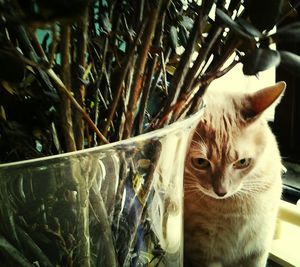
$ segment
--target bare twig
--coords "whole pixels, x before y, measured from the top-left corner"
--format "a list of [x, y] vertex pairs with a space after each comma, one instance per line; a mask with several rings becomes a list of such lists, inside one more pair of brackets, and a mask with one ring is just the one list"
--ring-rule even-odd
[[[182, 96], [177, 102], [174, 108], [173, 117], [173, 122], [177, 120], [181, 117], [183, 113], [187, 111], [187, 109], [190, 105], [193, 100], [198, 97], [202, 97], [205, 91], [203, 91], [203, 86], [207, 87], [212, 81], [221, 77], [224, 75], [234, 67], [239, 61], [234, 60], [229, 66], [222, 70], [218, 71], [214, 73], [207, 73], [204, 77], [199, 79], [199, 78], [194, 82], [192, 90]], [[203, 94], [200, 94], [195, 97], [199, 90]]]
[[[86, 8], [83, 12], [83, 17], [79, 20], [77, 34], [78, 32], [77, 43], [77, 66], [82, 66], [85, 70], [86, 66], [88, 37], [88, 9]], [[74, 126], [74, 130], [75, 138], [77, 149], [83, 149], [84, 145], [84, 122], [82, 118], [81, 114], [78, 110], [74, 110], [74, 121], [73, 119]], [[83, 82], [79, 80], [79, 77], [76, 77], [76, 85], [74, 90], [74, 94], [75, 98], [80, 105], [84, 108], [85, 86]], [[80, 77], [81, 79], [84, 77]]]
[[162, 3], [162, 0], [159, 0], [157, 4], [151, 11], [147, 27], [145, 34], [145, 40], [143, 41], [142, 50], [137, 61], [137, 65], [135, 66], [136, 70], [134, 80], [134, 86], [131, 92], [128, 110], [125, 116], [126, 120], [123, 134], [122, 138], [125, 139], [131, 136], [132, 128], [135, 114], [137, 107], [137, 103], [140, 97], [143, 83], [143, 77], [146, 64], [148, 57], [148, 55], [153, 37], [155, 32], [155, 29], [159, 15]]
[[207, 44], [203, 44], [195, 61], [192, 67], [188, 72], [185, 78], [181, 92], [188, 92], [193, 84], [196, 78], [196, 74], [197, 74], [201, 66], [207, 59], [208, 55], [210, 55], [211, 50], [213, 46], [223, 31], [223, 27], [217, 27], [217, 29], [212, 31], [211, 34], [212, 38], [211, 38], [209, 43]]
[[1, 235], [0, 236], [0, 248], [2, 252], [3, 253], [7, 255], [13, 260], [14, 264], [24, 267], [31, 267], [32, 265], [23, 254], [18, 250]]
[[71, 102], [77, 110], [79, 110], [84, 119], [86, 120], [92, 130], [96, 133], [98, 137], [102, 142], [106, 144], [109, 143], [107, 139], [104, 136], [99, 130], [87, 113], [84, 110], [75, 99], [72, 94], [71, 94], [63, 83], [60, 79], [51, 68], [47, 72], [50, 77], [51, 77], [58, 87], [58, 89], [62, 92], [69, 98]]
[[103, 250], [100, 255], [102, 265], [105, 266], [117, 267], [118, 265], [117, 257], [113, 242], [113, 236], [111, 231], [111, 227], [109, 223], [109, 219], [104, 202], [100, 193], [95, 191], [96, 190], [92, 187], [90, 191], [90, 203], [91, 209], [97, 219], [101, 232], [101, 236], [100, 241], [102, 245]]
[[44, 69], [48, 69], [52, 67], [55, 61], [56, 51], [59, 37], [57, 36], [57, 32], [56, 25], [52, 25], [51, 27], [52, 33], [52, 41], [50, 53], [50, 55], [48, 58], [47, 56], [41, 45], [38, 40], [36, 33], [32, 31], [29, 31], [30, 36], [39, 56], [43, 58], [46, 61], [42, 63], [43, 64], [32, 62], [28, 62], [28, 64], [36, 67]]
[[[201, 98], [205, 91], [203, 88], [208, 86], [213, 80], [218, 78], [224, 75], [236, 65], [239, 61], [234, 60], [228, 67], [222, 70], [221, 69], [224, 64], [228, 59], [234, 52], [239, 45], [240, 45], [241, 41], [234, 37], [232, 40], [228, 41], [227, 45], [223, 48], [224, 52], [221, 57], [220, 57], [215, 61], [213, 60], [210, 64], [209, 68], [206, 71], [205, 75], [201, 73], [195, 78], [191, 80], [194, 82], [187, 81], [188, 86], [192, 88], [188, 91], [183, 90], [178, 100], [175, 105], [173, 105], [172, 109], [168, 110], [166, 114], [165, 113], [158, 125], [160, 128], [165, 121], [168, 113], [173, 112], [171, 123], [177, 120], [190, 104], [192, 100], [191, 96]], [[215, 38], [213, 37], [208, 47], [209, 47], [210, 51], [212, 46], [218, 38], [218, 33]], [[217, 31], [220, 35], [222, 31], [220, 27]], [[193, 101], [200, 102], [197, 100], [193, 99]], [[198, 90], [203, 93], [197, 93]]]
[[90, 267], [91, 265], [90, 239], [89, 224], [89, 181], [89, 173], [84, 173], [81, 169], [80, 164], [72, 164], [72, 174], [73, 178], [76, 182], [77, 200], [76, 205], [77, 203], [77, 227], [78, 245], [77, 249], [78, 249], [77, 265], [80, 267]]
[[146, 105], [148, 101], [150, 90], [152, 77], [158, 60], [158, 55], [156, 54], [152, 60], [151, 65], [148, 71], [148, 74], [145, 81], [144, 88], [141, 100], [140, 109], [138, 116], [138, 134], [141, 134], [143, 131], [143, 125], [145, 114]]
[[[62, 112], [61, 116], [62, 122], [62, 127], [67, 151], [75, 151], [76, 147], [73, 129], [72, 115], [71, 108], [71, 103], [69, 98], [63, 93], [61, 96], [62, 101], [61, 102]], [[62, 81], [65, 85], [67, 90], [70, 90], [67, 88], [71, 88], [71, 84], [70, 61], [70, 42], [71, 32], [69, 26], [64, 25], [62, 26], [61, 43], [62, 65]]]
[[[199, 36], [201, 28], [202, 19], [203, 19], [202, 9], [199, 5], [198, 12], [198, 13], [191, 31], [187, 46], [182, 56], [178, 66], [172, 78], [170, 87], [168, 91], [169, 91], [169, 96], [162, 115], [164, 117], [166, 113], [170, 110], [170, 108], [176, 101], [179, 95], [180, 89], [183, 83], [186, 74], [189, 68], [190, 63], [194, 52], [196, 40], [200, 37]], [[167, 119], [163, 121], [167, 121]]]
[[[136, 198], [140, 198], [140, 203], [145, 204], [143, 203], [148, 203], [147, 202], [152, 190], [154, 181], [154, 172], [156, 169], [161, 155], [161, 151], [162, 147], [160, 141], [154, 141], [146, 145], [152, 146], [153, 151], [150, 160], [150, 165], [146, 173], [145, 182], [142, 192], [135, 196]], [[134, 204], [134, 200], [130, 200], [128, 211], [129, 215], [134, 209], [134, 214], [136, 214], [136, 218], [132, 224], [129, 228], [130, 233], [129, 237], [130, 237], [128, 244], [127, 253], [123, 267], [124, 266], [129, 266], [131, 258], [131, 253], [134, 247], [134, 241], [136, 240], [137, 230], [140, 224], [143, 213], [147, 205], [141, 205], [138, 207]]]
[[128, 53], [127, 60], [123, 62], [125, 65], [120, 68], [122, 71], [117, 82], [116, 88], [115, 93], [116, 91], [116, 95], [114, 97], [113, 102], [111, 106], [103, 132], [104, 136], [106, 136], [109, 128], [111, 124], [112, 120], [115, 115], [116, 110], [119, 103], [119, 100], [121, 96], [123, 89], [123, 84], [129, 68], [131, 65], [131, 61], [140, 38], [143, 33], [145, 26], [145, 21], [143, 22], [141, 26], [138, 33], [137, 34], [135, 40], [130, 49]]
[[[141, 134], [143, 131], [143, 123], [145, 115], [145, 111], [149, 96], [152, 82], [155, 71], [157, 67], [158, 60], [159, 58], [159, 54], [155, 53], [150, 63], [150, 66], [147, 73], [141, 100], [138, 116], [138, 125], [137, 134]], [[163, 12], [163, 13], [160, 20], [161, 21], [157, 28], [156, 35], [154, 39], [153, 46], [154, 47], [161, 48], [162, 44], [163, 33], [163, 29], [165, 24], [165, 20], [166, 12]], [[162, 52], [160, 53], [161, 57], [161, 68], [158, 72], [160, 74], [156, 76], [159, 77], [161, 73], [161, 69], [163, 71], [165, 76], [165, 65], [163, 53]], [[168, 6], [170, 1], [168, 1], [163, 9], [165, 11]], [[165, 87], [167, 83], [165, 81]], [[166, 80], [166, 76], [165, 79], [163, 79]]]
[[192, 101], [196, 101], [195, 98], [201, 98], [206, 90], [202, 89], [205, 88], [214, 80], [224, 75], [234, 67], [239, 61], [234, 60], [229, 66], [222, 70], [208, 73], [205, 75], [195, 80], [192, 89], [182, 94], [175, 104], [171, 106], [159, 120], [153, 125], [153, 129], [157, 129], [163, 126], [163, 125], [167, 120], [169, 115], [173, 112], [172, 122], [178, 120], [180, 116], [184, 113]]

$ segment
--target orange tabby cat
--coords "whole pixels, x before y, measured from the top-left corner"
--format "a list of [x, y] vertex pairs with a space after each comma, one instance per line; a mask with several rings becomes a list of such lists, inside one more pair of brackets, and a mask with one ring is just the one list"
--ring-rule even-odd
[[276, 218], [281, 192], [281, 161], [275, 138], [261, 114], [281, 95], [285, 88], [285, 83], [281, 82], [252, 94], [238, 93], [208, 92], [205, 97], [206, 107], [205, 113], [195, 132], [186, 158], [185, 179], [185, 267], [261, 267], [266, 265], [270, 243], [274, 232]]

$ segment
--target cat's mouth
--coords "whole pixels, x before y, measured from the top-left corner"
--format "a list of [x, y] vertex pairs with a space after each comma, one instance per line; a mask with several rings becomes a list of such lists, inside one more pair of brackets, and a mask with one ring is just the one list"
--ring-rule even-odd
[[210, 191], [208, 195], [213, 198], [216, 199], [224, 199], [228, 198], [232, 196], [231, 194], [227, 193], [226, 194], [221, 196], [216, 194], [217, 193], [211, 192]]
[[[204, 194], [212, 198], [217, 199], [225, 199], [230, 197], [235, 194], [229, 192], [219, 191], [212, 189], [214, 188], [208, 189], [206, 188], [201, 185], [199, 185], [199, 190]], [[215, 192], [216, 191], [218, 192]]]

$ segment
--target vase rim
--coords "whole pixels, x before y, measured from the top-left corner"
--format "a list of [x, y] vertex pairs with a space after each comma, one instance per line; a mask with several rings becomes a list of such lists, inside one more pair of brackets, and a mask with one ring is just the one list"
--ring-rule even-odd
[[126, 139], [110, 143], [98, 146], [70, 152], [35, 158], [24, 160], [0, 164], [0, 169], [10, 167], [25, 165], [38, 162], [45, 161], [62, 158], [75, 155], [78, 156], [91, 152], [101, 151], [118, 146], [130, 145], [140, 141], [150, 139], [154, 137], [162, 137], [176, 129], [181, 128], [185, 125], [193, 125], [196, 120], [200, 118], [204, 111], [205, 107], [203, 104], [200, 109], [196, 112], [188, 117], [177, 121], [166, 126], [162, 128], [158, 129], [145, 133]]

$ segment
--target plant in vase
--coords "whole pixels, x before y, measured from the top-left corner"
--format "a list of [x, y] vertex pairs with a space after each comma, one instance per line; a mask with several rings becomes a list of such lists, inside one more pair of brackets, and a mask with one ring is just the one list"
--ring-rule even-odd
[[[182, 211], [182, 174], [185, 150], [188, 142], [189, 131], [193, 129], [199, 115], [192, 116], [188, 125], [183, 120], [201, 109], [201, 99], [210, 83], [228, 72], [237, 64], [242, 63], [245, 75], [253, 75], [270, 67], [282, 64], [299, 68], [300, 62], [298, 55], [270, 49], [272, 43], [288, 41], [299, 42], [299, 22], [280, 28], [280, 23], [294, 12], [298, 4], [281, 1], [215, 1], [211, 0], [201, 1], [166, 0], [146, 1], [32, 1], [2, 0], [0, 4], [1, 19], [0, 42], [0, 56], [2, 64], [0, 68], [1, 120], [0, 161], [5, 163], [53, 155], [58, 155], [45, 160], [3, 165], [0, 169], [1, 199], [0, 255], [4, 257], [6, 265], [35, 266], [180, 266], [182, 262], [181, 216]], [[182, 121], [172, 133], [167, 125]], [[178, 231], [179, 238], [172, 238], [171, 229]], [[276, 24], [278, 28], [275, 33], [271, 32]], [[153, 131], [161, 128], [162, 133]], [[181, 129], [184, 124], [187, 130]]]

